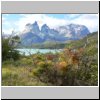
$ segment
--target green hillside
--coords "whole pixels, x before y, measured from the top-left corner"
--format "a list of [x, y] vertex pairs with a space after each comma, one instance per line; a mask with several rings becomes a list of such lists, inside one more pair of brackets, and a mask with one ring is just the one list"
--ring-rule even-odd
[[[93, 44], [98, 47], [97, 45], [98, 44], [98, 32], [95, 32], [88, 35], [87, 37], [84, 38], [79, 40], [76, 40], [76, 41], [72, 41], [66, 45], [67, 48], [73, 48], [74, 49], [74, 48], [77, 49], [78, 48], [84, 47], [85, 43], [87, 43], [87, 45], [86, 48], [89, 48], [88, 46], [91, 46]], [[87, 42], [88, 42], [88, 43]]]

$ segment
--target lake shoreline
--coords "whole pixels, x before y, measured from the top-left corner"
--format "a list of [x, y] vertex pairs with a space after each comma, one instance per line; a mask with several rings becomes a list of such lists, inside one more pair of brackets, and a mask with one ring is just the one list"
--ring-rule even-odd
[[18, 51], [20, 51], [18, 52], [22, 55], [30, 56], [29, 55], [40, 53], [44, 54], [49, 53], [54, 53], [52, 54], [58, 53], [62, 51], [62, 49], [30, 49], [24, 48], [26, 49], [14, 49]]

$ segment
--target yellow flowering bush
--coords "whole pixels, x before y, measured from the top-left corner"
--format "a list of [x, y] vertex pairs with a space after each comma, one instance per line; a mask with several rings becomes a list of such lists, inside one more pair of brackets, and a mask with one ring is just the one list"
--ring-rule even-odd
[[67, 65], [68, 64], [64, 61], [60, 62], [57, 63], [57, 68], [61, 70], [62, 70], [66, 69]]

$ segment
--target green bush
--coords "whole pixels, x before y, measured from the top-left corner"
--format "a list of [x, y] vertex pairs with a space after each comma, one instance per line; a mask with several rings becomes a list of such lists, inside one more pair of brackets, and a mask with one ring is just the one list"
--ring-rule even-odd
[[19, 59], [20, 55], [18, 51], [16, 49], [15, 51], [15, 46], [10, 44], [11, 41], [13, 44], [14, 40], [14, 38], [12, 42], [11, 39], [12, 38], [2, 38], [2, 61], [5, 61], [12, 58], [14, 60], [15, 60]]

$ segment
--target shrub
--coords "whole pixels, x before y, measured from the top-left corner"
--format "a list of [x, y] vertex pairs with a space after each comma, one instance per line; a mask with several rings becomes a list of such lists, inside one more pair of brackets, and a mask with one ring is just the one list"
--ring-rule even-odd
[[66, 70], [68, 65], [67, 62], [63, 61], [61, 62], [57, 62], [56, 65], [57, 69], [61, 71], [65, 71]]
[[94, 73], [97, 71], [97, 68], [92, 67], [96, 65], [92, 65], [94, 64], [93, 63], [95, 64], [95, 62], [92, 57], [90, 57], [86, 55], [84, 55], [85, 53], [84, 54], [84, 49], [82, 48], [79, 49], [75, 50], [66, 49], [61, 53], [59, 54], [58, 59], [59, 60], [53, 61], [53, 60], [51, 56], [49, 54], [49, 58], [51, 58], [46, 60], [47, 61], [41, 61], [38, 63], [37, 64], [37, 68], [33, 71], [35, 71], [35, 75], [43, 82], [48, 83], [46, 84], [51, 83], [53, 85], [65, 85], [69, 86], [74, 85], [72, 86], [76, 85], [74, 86], [81, 85], [95, 85], [93, 84], [97, 85], [97, 74]]
[[11, 58], [11, 59], [15, 60], [19, 59], [19, 55], [20, 56], [18, 51], [15, 50], [16, 46], [20, 43], [20, 37], [16, 35], [15, 36], [15, 32], [13, 30], [11, 35], [8, 36], [10, 37], [4, 38], [6, 37], [2, 37], [2, 59], [3, 61], [7, 60]]
[[2, 71], [2, 79], [4, 80], [5, 79], [9, 79], [7, 78], [11, 77], [11, 70], [7, 69], [8, 68], [3, 68]]

